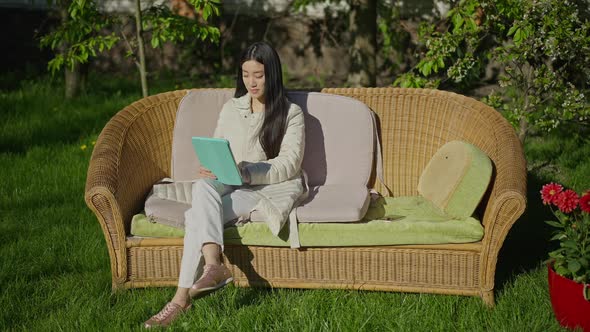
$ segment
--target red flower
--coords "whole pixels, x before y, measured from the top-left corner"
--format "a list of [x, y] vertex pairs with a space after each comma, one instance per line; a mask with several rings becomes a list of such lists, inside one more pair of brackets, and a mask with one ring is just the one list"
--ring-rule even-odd
[[579, 201], [580, 207], [581, 210], [586, 212], [589, 213], [590, 213], [590, 191], [588, 191], [581, 197]]
[[562, 185], [554, 183], [550, 183], [543, 186], [541, 191], [542, 201], [543, 199], [543, 204], [547, 205], [548, 204], [557, 204], [556, 201], [557, 196], [563, 191], [563, 189]]
[[568, 213], [572, 211], [577, 207], [579, 200], [577, 193], [572, 190], [568, 189], [568, 190], [562, 192], [558, 194], [556, 198], [554, 203], [563, 213]]

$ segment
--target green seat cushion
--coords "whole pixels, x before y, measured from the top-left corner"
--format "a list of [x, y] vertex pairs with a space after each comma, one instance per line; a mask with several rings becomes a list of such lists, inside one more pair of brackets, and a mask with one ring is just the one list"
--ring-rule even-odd
[[418, 189], [419, 194], [434, 203], [438, 207], [447, 215], [459, 218], [464, 218], [472, 215], [487, 190], [492, 174], [492, 162], [486, 154], [474, 145], [461, 141], [451, 141], [442, 146], [431, 159], [423, 171], [419, 180]]
[[[385, 197], [372, 202], [367, 213], [362, 221], [353, 223], [305, 223], [299, 224], [299, 236], [302, 247], [357, 246], [367, 246], [413, 244], [469, 243], [479, 241], [483, 236], [483, 228], [478, 220], [472, 217], [458, 218], [449, 217], [431, 202], [421, 197]], [[224, 232], [224, 239], [226, 244], [235, 244], [289, 247], [286, 234], [282, 234], [278, 237], [273, 236], [264, 222], [252, 222], [241, 226], [227, 227]], [[184, 235], [185, 230], [151, 222], [144, 214], [137, 214], [132, 221], [131, 232], [134, 236], [151, 237], [180, 237]]]

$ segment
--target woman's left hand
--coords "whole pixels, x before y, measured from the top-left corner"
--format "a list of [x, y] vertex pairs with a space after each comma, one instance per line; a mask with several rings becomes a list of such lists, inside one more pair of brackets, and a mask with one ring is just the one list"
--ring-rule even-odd
[[201, 165], [199, 169], [199, 173], [200, 177], [204, 178], [217, 179], [217, 176], [208, 169], [205, 167]]

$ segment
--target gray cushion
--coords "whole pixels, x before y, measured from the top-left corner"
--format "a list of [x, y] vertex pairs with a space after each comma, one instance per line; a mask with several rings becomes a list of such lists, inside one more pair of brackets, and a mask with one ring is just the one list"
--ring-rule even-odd
[[218, 118], [224, 103], [233, 97], [234, 89], [222, 89], [220, 90], [192, 90], [182, 99], [177, 112], [173, 134], [171, 167], [172, 171], [171, 177], [176, 181], [186, 181], [193, 180], [198, 178], [198, 167], [200, 164], [192, 146], [191, 136], [203, 136], [208, 137], [212, 136], [216, 126]]
[[[371, 173], [374, 147], [374, 135], [370, 109], [360, 101], [351, 98], [335, 95], [310, 92], [295, 92], [288, 92], [288, 98], [301, 107], [305, 114], [306, 136], [305, 154], [302, 166], [308, 174], [310, 186], [329, 184], [367, 184]], [[224, 103], [233, 96], [234, 89], [224, 89], [220, 90], [190, 90], [182, 100], [179, 106], [174, 127], [172, 149], [172, 178], [176, 181], [196, 180], [199, 163], [191, 143], [191, 136], [211, 136], [216, 126], [217, 119]]]
[[[146, 201], [145, 206], [145, 215], [152, 221], [178, 228], [184, 228], [185, 220], [185, 212], [191, 207], [190, 203], [187, 203], [159, 197], [152, 192]], [[250, 216], [252, 221], [264, 221], [263, 213], [255, 209]]]
[[290, 100], [300, 106], [305, 113], [306, 143], [302, 168], [307, 172], [310, 186], [337, 184], [360, 184], [367, 185], [371, 173], [374, 151], [374, 138], [373, 125], [370, 109], [360, 101], [347, 97], [322, 93], [304, 92], [292, 92], [288, 94]]
[[184, 228], [185, 220], [184, 214], [191, 206], [190, 204], [158, 197], [152, 193], [145, 202], [145, 214], [151, 221], [179, 228]]
[[[300, 106], [305, 114], [306, 135], [305, 152], [302, 168], [308, 173], [308, 183], [314, 190], [303, 207], [298, 208], [297, 214], [301, 221], [357, 221], [362, 219], [368, 205], [368, 197], [367, 185], [371, 173], [374, 151], [374, 137], [373, 124], [369, 108], [360, 101], [342, 96], [309, 92], [288, 92], [289, 100]], [[172, 178], [176, 181], [188, 181], [197, 179], [199, 162], [193, 149], [191, 141], [191, 136], [211, 136], [216, 126], [217, 120], [224, 103], [233, 97], [234, 89], [220, 90], [190, 90], [179, 105], [174, 128], [172, 147]], [[189, 206], [185, 194], [174, 198], [175, 197], [150, 197], [146, 203], [146, 213], [154, 218], [160, 217], [181, 219], [180, 224], [184, 224], [184, 212]], [[263, 220], [261, 216], [253, 213], [252, 220]]]
[[153, 196], [160, 198], [178, 202], [190, 204], [192, 200], [192, 190], [193, 182], [189, 181], [179, 181], [173, 182], [168, 179], [164, 179], [153, 186], [152, 190], [153, 192]]
[[367, 211], [370, 202], [368, 188], [362, 184], [351, 185], [347, 184], [326, 185], [310, 187], [309, 196], [297, 210], [297, 217], [300, 222], [349, 222], [361, 220]]

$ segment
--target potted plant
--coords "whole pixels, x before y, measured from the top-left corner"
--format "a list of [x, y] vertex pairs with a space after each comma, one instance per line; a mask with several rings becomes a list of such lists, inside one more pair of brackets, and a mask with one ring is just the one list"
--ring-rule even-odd
[[544, 204], [549, 206], [557, 220], [545, 221], [556, 229], [551, 240], [559, 241], [559, 247], [549, 253], [550, 258], [548, 264], [549, 289], [554, 313], [561, 325], [570, 328], [581, 327], [586, 331], [590, 331], [590, 196], [590, 189], [581, 195], [570, 189], [564, 189], [562, 185], [554, 183], [550, 183], [542, 186], [541, 195]]

